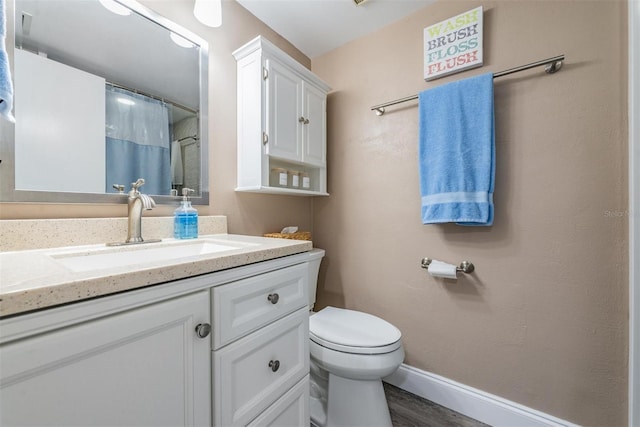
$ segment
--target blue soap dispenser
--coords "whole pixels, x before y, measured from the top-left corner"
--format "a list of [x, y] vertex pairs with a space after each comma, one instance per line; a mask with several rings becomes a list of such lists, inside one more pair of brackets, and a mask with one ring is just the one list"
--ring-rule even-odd
[[191, 202], [189, 199], [189, 193], [194, 192], [194, 189], [184, 188], [182, 190], [183, 198], [180, 206], [174, 212], [174, 238], [179, 239], [194, 239], [198, 237], [198, 213], [196, 209], [192, 207]]

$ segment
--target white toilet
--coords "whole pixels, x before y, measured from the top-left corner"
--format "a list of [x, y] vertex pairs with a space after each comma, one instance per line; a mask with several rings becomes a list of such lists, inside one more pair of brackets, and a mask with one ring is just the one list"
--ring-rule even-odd
[[[354, 426], [392, 426], [381, 378], [395, 372], [404, 359], [404, 352], [401, 341], [401, 333], [395, 326], [375, 316], [356, 311], [331, 307], [327, 307], [317, 313], [310, 313], [311, 395], [310, 401], [311, 423], [315, 427]], [[314, 249], [308, 253], [310, 258], [309, 283], [309, 308], [314, 306], [319, 266], [326, 251], [318, 249]]]

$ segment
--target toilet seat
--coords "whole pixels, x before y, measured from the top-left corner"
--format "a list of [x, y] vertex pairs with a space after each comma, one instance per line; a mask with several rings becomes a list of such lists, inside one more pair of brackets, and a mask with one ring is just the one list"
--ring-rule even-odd
[[326, 308], [310, 317], [310, 339], [319, 345], [329, 349], [346, 353], [359, 354], [381, 354], [393, 352], [401, 347], [401, 333], [396, 327], [384, 320], [373, 315], [352, 310], [330, 307]]

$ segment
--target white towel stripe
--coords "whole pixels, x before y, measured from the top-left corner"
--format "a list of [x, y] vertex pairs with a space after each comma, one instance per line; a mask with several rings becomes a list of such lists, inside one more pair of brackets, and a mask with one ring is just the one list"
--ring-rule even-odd
[[449, 203], [486, 203], [493, 204], [493, 193], [481, 192], [451, 192], [449, 193], [440, 193], [428, 195], [422, 197], [422, 205], [440, 204]]

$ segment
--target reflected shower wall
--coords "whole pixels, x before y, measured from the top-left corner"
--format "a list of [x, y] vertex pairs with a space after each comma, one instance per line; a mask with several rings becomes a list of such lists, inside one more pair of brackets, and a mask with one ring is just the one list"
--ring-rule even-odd
[[146, 181], [143, 193], [165, 195], [170, 194], [171, 187], [170, 164], [170, 144], [169, 109], [166, 103], [140, 94], [107, 85], [106, 90], [106, 192], [117, 192], [113, 185], [124, 185], [127, 189], [129, 184], [142, 177]]
[[[171, 173], [174, 178], [173, 188], [178, 190], [178, 194], [181, 194], [181, 189], [185, 187], [195, 190], [195, 194], [200, 194], [200, 139], [198, 133], [198, 118], [195, 114], [173, 123], [173, 139], [176, 143], [172, 144], [172, 149], [178, 145], [181, 154], [177, 156], [172, 155], [172, 161], [178, 157], [182, 163], [182, 175], [181, 183], [175, 180], [175, 173]], [[177, 168], [172, 164], [172, 172]], [[174, 106], [174, 115], [176, 109]]]

